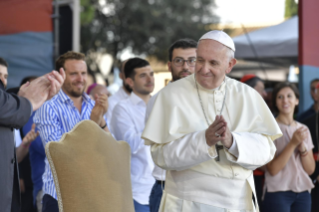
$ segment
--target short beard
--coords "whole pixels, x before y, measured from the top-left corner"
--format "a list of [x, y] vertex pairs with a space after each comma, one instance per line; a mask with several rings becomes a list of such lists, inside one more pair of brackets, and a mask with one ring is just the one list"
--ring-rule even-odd
[[84, 92], [83, 90], [81, 93], [79, 93], [74, 91], [70, 91], [70, 93], [69, 94], [73, 97], [77, 98], [82, 96]]
[[124, 89], [130, 93], [132, 92], [132, 90], [128, 84], [125, 84], [123, 81], [123, 85]]
[[189, 73], [189, 75], [193, 74], [188, 70], [184, 70], [180, 71], [177, 75], [173, 74], [173, 71], [172, 73], [172, 81], [176, 81], [181, 79], [185, 77], [182, 77], [181, 74], [184, 73]]

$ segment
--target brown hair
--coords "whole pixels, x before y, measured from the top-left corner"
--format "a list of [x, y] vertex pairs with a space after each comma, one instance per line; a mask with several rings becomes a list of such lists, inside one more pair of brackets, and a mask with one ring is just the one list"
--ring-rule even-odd
[[[282, 82], [278, 84], [277, 84], [274, 89], [272, 93], [272, 103], [274, 111], [277, 115], [279, 112], [279, 111], [276, 105], [276, 102], [277, 96], [280, 90], [287, 87], [291, 88], [295, 95], [298, 100], [299, 98], [299, 91], [297, 87], [293, 84], [288, 82]], [[294, 110], [294, 114], [298, 112], [298, 105], [296, 105]]]
[[58, 72], [60, 68], [64, 68], [64, 63], [65, 65], [66, 60], [81, 60], [85, 61], [85, 55], [81, 53], [70, 51], [67, 52], [59, 57], [56, 61], [55, 64], [55, 68]]

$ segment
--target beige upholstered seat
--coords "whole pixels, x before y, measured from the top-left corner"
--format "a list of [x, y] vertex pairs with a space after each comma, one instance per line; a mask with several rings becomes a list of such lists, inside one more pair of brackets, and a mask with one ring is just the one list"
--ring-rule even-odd
[[111, 134], [105, 132], [95, 123], [89, 120], [85, 120], [76, 125], [72, 131], [64, 135], [59, 142], [51, 142], [46, 145], [45, 150], [53, 175], [57, 193], [60, 212], [134, 212], [130, 174], [130, 147], [125, 141], [116, 141]]

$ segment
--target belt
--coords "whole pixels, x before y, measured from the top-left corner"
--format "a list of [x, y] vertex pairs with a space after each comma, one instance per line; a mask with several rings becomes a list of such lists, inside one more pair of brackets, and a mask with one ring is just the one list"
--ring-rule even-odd
[[164, 186], [165, 182], [165, 181], [156, 180], [156, 184], [163, 184]]

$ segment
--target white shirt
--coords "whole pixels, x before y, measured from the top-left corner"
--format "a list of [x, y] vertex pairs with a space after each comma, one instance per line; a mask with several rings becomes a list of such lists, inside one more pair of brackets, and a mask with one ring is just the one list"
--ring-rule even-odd
[[125, 91], [123, 87], [121, 87], [115, 94], [108, 98], [108, 109], [106, 115], [107, 120], [108, 122], [108, 126], [110, 126], [111, 121], [112, 117], [112, 113], [114, 108], [118, 102], [130, 96], [125, 92]]
[[150, 146], [144, 145], [144, 141], [141, 137], [142, 131], [144, 130], [145, 122], [146, 105], [144, 101], [133, 92], [132, 92], [129, 98], [120, 101], [114, 108], [112, 117], [111, 122], [112, 131], [114, 135], [117, 140], [124, 140], [130, 145], [131, 149], [131, 177], [133, 193], [133, 199], [141, 204], [148, 205], [150, 193], [155, 181], [152, 175], [152, 171], [154, 167], [154, 163], [151, 156], [150, 151]]

